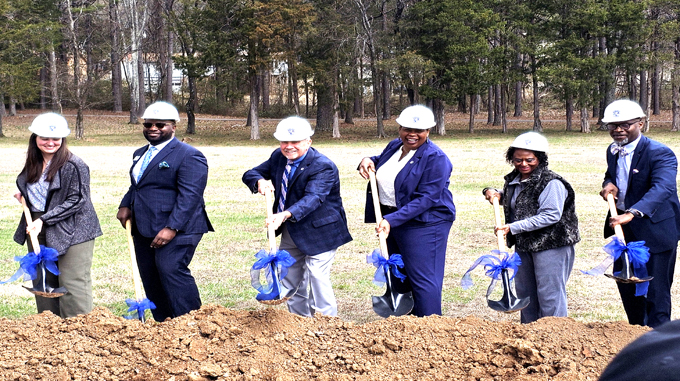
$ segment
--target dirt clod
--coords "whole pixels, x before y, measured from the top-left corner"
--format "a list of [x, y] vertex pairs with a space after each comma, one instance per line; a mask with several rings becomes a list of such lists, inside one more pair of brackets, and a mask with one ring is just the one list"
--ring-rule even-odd
[[381, 320], [359, 325], [328, 317], [305, 319], [277, 309], [266, 309], [255, 311], [235, 311], [219, 306], [207, 305], [190, 314], [161, 323], [126, 320], [101, 307], [86, 315], [63, 320], [49, 313], [30, 316], [21, 320], [0, 319], [0, 380], [31, 380], [35, 379], [170, 380], [386, 380], [596, 380], [610, 359], [625, 345], [648, 330], [622, 322], [594, 323], [583, 324], [568, 318], [545, 318], [528, 325], [505, 322], [494, 322], [472, 317], [457, 319], [439, 317], [417, 318], [408, 316]]

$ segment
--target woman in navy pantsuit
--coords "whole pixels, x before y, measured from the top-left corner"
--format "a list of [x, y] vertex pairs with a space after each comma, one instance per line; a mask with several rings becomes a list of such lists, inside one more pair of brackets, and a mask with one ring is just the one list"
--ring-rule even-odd
[[[392, 282], [394, 289], [400, 292], [412, 291], [414, 300], [413, 314], [417, 316], [441, 315], [441, 299], [447, 242], [450, 229], [455, 217], [455, 207], [448, 187], [453, 165], [444, 152], [428, 139], [430, 129], [436, 124], [431, 110], [424, 106], [416, 105], [404, 109], [396, 121], [400, 125], [399, 138], [390, 142], [380, 155], [364, 158], [359, 165], [360, 175], [368, 180], [370, 170], [375, 170], [383, 219], [376, 230], [388, 234], [387, 243], [390, 254], [401, 254], [405, 264], [404, 268], [407, 278], [403, 283], [394, 276]], [[376, 222], [371, 192], [369, 187], [366, 206], [366, 222]]]

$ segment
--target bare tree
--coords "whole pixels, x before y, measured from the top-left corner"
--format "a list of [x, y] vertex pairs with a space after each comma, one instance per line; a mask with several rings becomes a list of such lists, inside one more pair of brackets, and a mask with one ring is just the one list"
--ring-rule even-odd
[[144, 100], [140, 99], [143, 92], [143, 72], [140, 74], [140, 62], [143, 58], [142, 53], [142, 41], [144, 30], [147, 24], [149, 16], [148, 11], [148, 0], [120, 0], [119, 18], [121, 26], [121, 39], [126, 49], [127, 56], [123, 60], [125, 71], [125, 75], [128, 85], [130, 93], [130, 115], [129, 124], [135, 124], [139, 123], [138, 118], [140, 105], [143, 105]]

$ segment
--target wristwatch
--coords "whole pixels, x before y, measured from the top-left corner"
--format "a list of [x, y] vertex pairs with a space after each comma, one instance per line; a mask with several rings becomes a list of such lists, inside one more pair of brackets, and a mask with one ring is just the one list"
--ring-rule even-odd
[[639, 210], [630, 208], [626, 210], [627, 213], [631, 213], [635, 218], [640, 218], [644, 217], [644, 214], [641, 212]]

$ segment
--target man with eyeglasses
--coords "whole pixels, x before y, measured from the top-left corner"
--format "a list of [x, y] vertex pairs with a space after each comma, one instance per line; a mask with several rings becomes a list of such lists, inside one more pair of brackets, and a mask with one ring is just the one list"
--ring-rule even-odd
[[[653, 277], [645, 291], [646, 283], [617, 283], [622, 302], [630, 324], [644, 325], [655, 327], [671, 319], [671, 287], [673, 279], [678, 241], [680, 237], [680, 205], [676, 189], [677, 160], [673, 151], [663, 144], [643, 136], [641, 132], [646, 116], [639, 104], [630, 100], [617, 100], [606, 107], [602, 122], [606, 124], [614, 141], [607, 149], [607, 170], [600, 195], [606, 200], [608, 194], [612, 194], [616, 200], [618, 216], [608, 216], [605, 225], [605, 238], [614, 235], [614, 225], [621, 225], [627, 242], [644, 241], [650, 252], [650, 258], [646, 265], [649, 276]], [[623, 263], [620, 257], [614, 264], [614, 272], [621, 271]]]
[[155, 320], [159, 322], [185, 314], [201, 307], [201, 301], [196, 283], [188, 267], [203, 234], [213, 229], [206, 212], [203, 196], [207, 181], [208, 171], [207, 160], [201, 152], [175, 138], [176, 123], [180, 120], [177, 108], [165, 102], [155, 102], [144, 111], [143, 135], [149, 143], [134, 152], [132, 166], [130, 170], [131, 185], [120, 204], [117, 218], [125, 228], [127, 220], [131, 220], [133, 239], [137, 258], [137, 262], [147, 298], [157, 306], [152, 311]]

